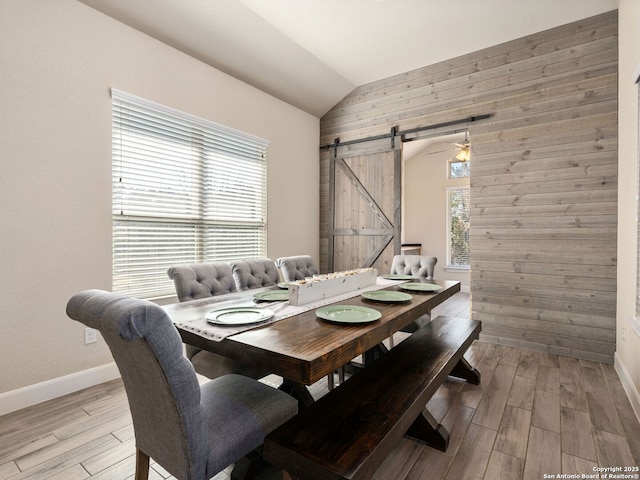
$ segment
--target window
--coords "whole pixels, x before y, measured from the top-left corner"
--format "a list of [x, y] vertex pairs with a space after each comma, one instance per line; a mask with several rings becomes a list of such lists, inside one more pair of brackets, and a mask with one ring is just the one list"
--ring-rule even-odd
[[470, 264], [469, 232], [470, 220], [470, 191], [469, 187], [447, 187], [448, 225], [448, 238], [447, 267], [460, 268], [469, 268]]
[[167, 275], [167, 268], [178, 263], [197, 263], [266, 256], [266, 161], [267, 141], [209, 122], [116, 90], [112, 90], [113, 121], [112, 154], [113, 291], [143, 298], [158, 298], [175, 294], [173, 284]]
[[[638, 178], [639, 182], [638, 187], [638, 192], [636, 195], [636, 243], [636, 291], [635, 318], [634, 320], [637, 326], [637, 329], [640, 333], [640, 131], [639, 129], [637, 138], [638, 150], [638, 157], [636, 160], [638, 171]], [[640, 76], [638, 76], [640, 69], [640, 63], [636, 68], [636, 82], [638, 85], [638, 119], [640, 123]]]
[[449, 162], [449, 179], [461, 178], [465, 178], [470, 176], [470, 161], [462, 161], [454, 159]]
[[[636, 265], [636, 290], [635, 319], [640, 322], [640, 156], [637, 160], [638, 176], [639, 181], [638, 188], [638, 193], [636, 195], [636, 212], [637, 210], [636, 219]], [[638, 119], [640, 123], [640, 84], [638, 90]], [[638, 153], [640, 154], [640, 130], [638, 133]], [[640, 78], [637, 78], [636, 83], [640, 83]], [[640, 64], [636, 69], [640, 68]]]
[[[636, 195], [636, 243], [636, 286], [635, 295], [636, 299], [635, 308], [635, 316], [629, 319], [629, 323], [636, 334], [640, 337], [640, 130], [639, 128], [636, 139], [637, 145], [636, 167], [638, 170], [638, 189]], [[634, 73], [634, 77], [635, 83], [639, 85], [637, 89], [638, 93], [638, 119], [640, 123], [640, 64], [638, 64]]]

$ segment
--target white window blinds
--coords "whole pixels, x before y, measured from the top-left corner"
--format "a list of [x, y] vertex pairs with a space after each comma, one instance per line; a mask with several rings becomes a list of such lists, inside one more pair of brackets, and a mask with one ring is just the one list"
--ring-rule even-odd
[[175, 294], [175, 290], [166, 270], [171, 266], [182, 263], [197, 263], [266, 256], [266, 177], [267, 141], [148, 101], [114, 89], [112, 93], [113, 117], [112, 145], [113, 177], [113, 291], [143, 298], [156, 298]]

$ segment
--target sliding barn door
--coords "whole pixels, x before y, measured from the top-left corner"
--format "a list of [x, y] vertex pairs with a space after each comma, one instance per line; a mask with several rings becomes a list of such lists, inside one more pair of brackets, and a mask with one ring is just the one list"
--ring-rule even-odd
[[329, 165], [329, 189], [328, 268], [333, 271], [341, 271], [359, 267], [374, 267], [381, 273], [389, 273], [393, 254], [400, 254], [401, 244], [400, 236], [401, 217], [401, 140], [387, 138], [384, 150], [377, 144], [347, 147], [340, 147], [331, 151], [331, 157]]

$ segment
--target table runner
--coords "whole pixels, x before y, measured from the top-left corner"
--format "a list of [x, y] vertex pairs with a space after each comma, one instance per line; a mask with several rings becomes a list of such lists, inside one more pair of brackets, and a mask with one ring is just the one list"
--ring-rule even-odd
[[241, 293], [251, 293], [251, 296], [240, 296], [232, 300], [210, 305], [205, 314], [218, 309], [233, 307], [252, 307], [265, 308], [274, 312], [274, 316], [265, 322], [249, 325], [225, 326], [208, 323], [203, 315], [194, 320], [173, 323], [178, 327], [214, 341], [221, 341], [230, 336], [238, 333], [257, 328], [261, 328], [272, 323], [333, 303], [355, 297], [366, 291], [378, 290], [404, 282], [402, 281], [386, 279], [378, 277], [375, 284], [355, 291], [348, 292], [304, 305], [297, 306], [291, 305], [287, 301], [275, 302], [261, 302], [256, 304], [253, 300], [253, 292], [247, 291]]

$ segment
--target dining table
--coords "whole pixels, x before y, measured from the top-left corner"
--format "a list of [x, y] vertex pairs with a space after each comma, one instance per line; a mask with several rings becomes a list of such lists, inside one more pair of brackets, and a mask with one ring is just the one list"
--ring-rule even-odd
[[[365, 358], [364, 368], [379, 355], [384, 353], [383, 341], [426, 314], [430, 314], [432, 309], [460, 291], [460, 281], [424, 279], [413, 279], [379, 276], [375, 284], [354, 292], [348, 292], [305, 305], [291, 306], [283, 294], [277, 295], [278, 287], [259, 288], [162, 306], [174, 323], [184, 343], [224, 356], [248, 366], [268, 371], [283, 378], [282, 389], [295, 396], [303, 407], [313, 403], [313, 399], [306, 388], [343, 367], [361, 355]], [[236, 308], [255, 309], [257, 316], [268, 311], [267, 319], [246, 325], [225, 325], [212, 322], [218, 312]], [[354, 319], [351, 311], [373, 313], [373, 317]], [[334, 316], [326, 315], [327, 306]]]

